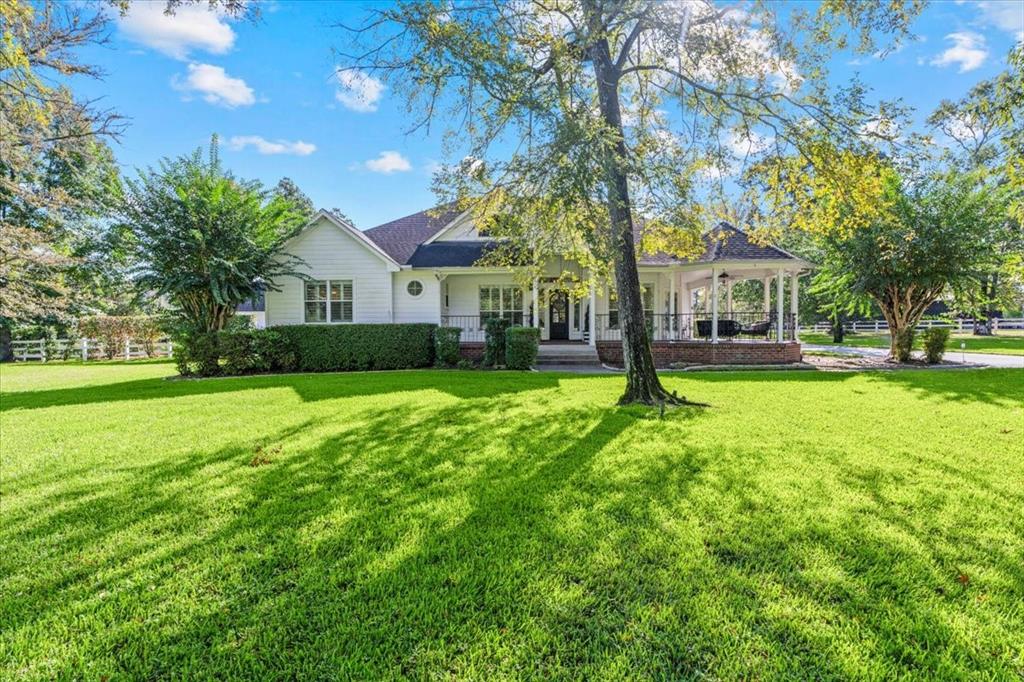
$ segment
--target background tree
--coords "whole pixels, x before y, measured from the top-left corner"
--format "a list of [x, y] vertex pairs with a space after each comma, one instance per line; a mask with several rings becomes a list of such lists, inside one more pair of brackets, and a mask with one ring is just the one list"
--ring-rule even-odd
[[[469, 3], [437, 3], [426, 0], [373, 9], [368, 23], [354, 32], [359, 51], [342, 55], [345, 67], [380, 75], [404, 96], [415, 116], [414, 130], [444, 119], [451, 156], [459, 159], [436, 177], [443, 198], [459, 201], [482, 222], [496, 215], [509, 217], [487, 225], [493, 236], [510, 237], [518, 246], [510, 255], [520, 264], [525, 253], [536, 265], [552, 250], [571, 254], [600, 277], [614, 278], [628, 385], [620, 402], [675, 402], [658, 381], [647, 335], [638, 276], [636, 238], [641, 231], [649, 248], [692, 254], [707, 221], [696, 183], [723, 161], [724, 138], [745, 142], [754, 156], [798, 149], [815, 165], [828, 166], [833, 158], [816, 152], [812, 137], [841, 131], [847, 140], [855, 140], [863, 122], [880, 113], [863, 105], [863, 90], [855, 86], [828, 97], [824, 64], [833, 49], [846, 45], [852, 26], [859, 50], [872, 51], [877, 32], [903, 34], [919, 4], [832, 1], [820, 4], [812, 15], [799, 6], [757, 2], [740, 9], [711, 2], [671, 3], [646, 0], [535, 0], [521, 4], [492, 0]], [[861, 177], [839, 175], [850, 167], [842, 163], [824, 177], [841, 193], [858, 194]]]
[[82, 264], [76, 257], [85, 237], [79, 231], [97, 215], [104, 190], [100, 187], [111, 178], [112, 157], [102, 138], [114, 137], [121, 129], [122, 119], [90, 102], [75, 98], [66, 83], [75, 77], [98, 78], [103, 74], [78, 59], [80, 49], [104, 43], [105, 18], [99, 13], [82, 4], [1, 2], [0, 7], [0, 215], [0, 335], [8, 336], [12, 324], [62, 319], [79, 301], [69, 280], [69, 270]]
[[273, 191], [275, 195], [283, 198], [291, 203], [297, 212], [301, 214], [307, 222], [316, 212], [314, 202], [288, 177], [283, 177], [277, 184]]
[[[928, 118], [928, 123], [955, 143], [953, 151], [945, 155], [944, 162], [973, 175], [979, 183], [995, 183], [1008, 189], [1002, 194], [1006, 202], [1006, 218], [1001, 229], [989, 236], [998, 256], [993, 268], [981, 274], [981, 287], [978, 299], [956, 302], [961, 310], [990, 319], [1001, 310], [1020, 310], [1024, 302], [1024, 45], [1018, 45], [1009, 53], [1007, 70], [993, 78], [979, 82], [962, 98], [956, 101], [944, 100]], [[990, 330], [987, 323], [974, 330]]]
[[157, 168], [140, 172], [136, 180], [126, 180], [126, 195], [122, 211], [130, 236], [138, 286], [171, 303], [190, 332], [214, 332], [222, 329], [238, 305], [266, 290], [279, 290], [274, 283], [276, 277], [295, 274], [299, 260], [282, 252], [282, 241], [304, 222], [304, 214], [288, 199], [264, 188], [257, 182], [238, 179], [220, 165], [216, 136], [205, 160], [201, 148], [187, 156], [162, 160]]
[[1004, 219], [1004, 201], [1000, 196], [1001, 189], [990, 185], [978, 186], [972, 178], [953, 173], [904, 184], [894, 172], [882, 169], [886, 214], [867, 226], [845, 235], [830, 235], [821, 240], [823, 249], [814, 289], [832, 300], [837, 311], [850, 313], [865, 309], [870, 301], [875, 301], [888, 324], [891, 336], [890, 358], [902, 362], [909, 358], [914, 329], [927, 307], [946, 292], [959, 296], [968, 296], [979, 287], [979, 273], [990, 267], [995, 255], [987, 235], [996, 232]]

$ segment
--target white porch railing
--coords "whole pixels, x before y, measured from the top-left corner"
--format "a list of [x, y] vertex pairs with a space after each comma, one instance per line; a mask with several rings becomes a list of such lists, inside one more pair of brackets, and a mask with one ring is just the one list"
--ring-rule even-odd
[[[976, 321], [972, 319], [955, 319], [951, 320], [937, 319], [923, 319], [915, 327], [920, 330], [932, 328], [947, 328], [957, 332], [971, 332]], [[884, 320], [860, 320], [856, 321], [846, 321], [843, 326], [845, 330], [853, 332], [871, 332], [880, 333], [888, 331], [888, 323]], [[989, 320], [993, 331], [1016, 329], [1024, 329], [1024, 318], [993, 318]], [[831, 333], [831, 325], [827, 322], [818, 322], [812, 325], [801, 327], [801, 331], [816, 333]]]
[[[60, 339], [49, 341], [44, 339], [28, 340], [15, 340], [11, 342], [13, 359], [17, 361], [40, 361], [57, 360], [66, 358], [70, 360], [108, 360], [103, 343], [97, 340], [84, 338], [75, 341]], [[130, 360], [151, 357], [173, 357], [173, 343], [168, 338], [155, 342], [152, 355], [147, 355], [144, 344], [140, 341], [130, 340], [125, 343], [123, 348], [119, 348], [112, 359]]]

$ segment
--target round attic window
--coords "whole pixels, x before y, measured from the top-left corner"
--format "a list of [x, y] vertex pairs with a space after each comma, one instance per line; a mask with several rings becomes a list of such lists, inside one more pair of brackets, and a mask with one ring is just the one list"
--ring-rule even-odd
[[414, 297], [418, 297], [422, 294], [424, 289], [423, 284], [417, 280], [413, 280], [408, 283], [407, 287], [407, 291], [410, 296]]

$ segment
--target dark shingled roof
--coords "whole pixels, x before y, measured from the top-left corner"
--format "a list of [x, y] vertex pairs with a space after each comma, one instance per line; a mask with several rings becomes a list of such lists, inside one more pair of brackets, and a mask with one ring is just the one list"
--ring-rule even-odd
[[365, 235], [399, 264], [410, 264], [409, 260], [420, 245], [456, 218], [462, 212], [444, 206], [403, 217], [364, 231]]
[[746, 233], [725, 222], [721, 222], [718, 226], [704, 235], [705, 252], [695, 259], [681, 259], [669, 254], [661, 253], [644, 255], [640, 259], [640, 264], [653, 265], [662, 265], [696, 263], [710, 263], [724, 261], [749, 260], [797, 260], [794, 256], [771, 245], [759, 245], [751, 241]]
[[429, 244], [420, 245], [409, 259], [408, 264], [414, 267], [468, 267], [474, 265], [483, 255], [496, 246], [496, 242], [490, 241], [437, 241]]
[[[423, 243], [456, 218], [461, 213], [448, 205], [413, 214], [367, 230], [363, 233], [398, 263], [415, 267], [470, 267], [489, 249], [494, 247], [495, 241], [440, 241], [429, 244]], [[639, 261], [644, 265], [666, 265], [743, 260], [795, 260], [794, 256], [776, 247], [758, 245], [751, 241], [746, 233], [725, 222], [704, 234], [705, 252], [695, 259], [682, 259], [666, 253], [644, 254]], [[639, 244], [641, 230], [639, 222], [634, 237]]]

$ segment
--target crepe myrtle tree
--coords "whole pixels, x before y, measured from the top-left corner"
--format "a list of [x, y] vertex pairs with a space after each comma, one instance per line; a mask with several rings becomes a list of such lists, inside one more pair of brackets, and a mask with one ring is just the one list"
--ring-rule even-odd
[[214, 135], [206, 158], [200, 148], [190, 155], [161, 160], [157, 167], [138, 172], [138, 178], [126, 180], [122, 213], [135, 263], [134, 271], [137, 287], [158, 297], [165, 297], [176, 309], [189, 332], [212, 332], [222, 330], [239, 305], [266, 290], [276, 291], [275, 278], [291, 275], [301, 276], [296, 270], [302, 261], [282, 251], [284, 241], [302, 226], [306, 217], [302, 209], [280, 193], [264, 189], [258, 182], [239, 179], [224, 169], [219, 161], [217, 139]]
[[909, 360], [914, 329], [929, 305], [945, 294], [959, 298], [973, 296], [982, 283], [978, 275], [991, 267], [999, 255], [991, 236], [1001, 229], [1005, 216], [1005, 188], [990, 184], [979, 185], [973, 177], [953, 172], [907, 181], [891, 170], [883, 167], [878, 171], [883, 179], [886, 211], [869, 225], [845, 235], [831, 234], [821, 240], [821, 256], [812, 291], [833, 301], [833, 313], [865, 311], [871, 301], [877, 304], [889, 327], [891, 336], [890, 359], [902, 362]]
[[[343, 26], [345, 48], [338, 51], [340, 84], [356, 93], [385, 84], [403, 96], [411, 116], [410, 131], [443, 125], [449, 162], [435, 177], [435, 188], [443, 200], [460, 202], [493, 236], [514, 244], [487, 257], [537, 267], [548, 254], [571, 255], [587, 268], [589, 282], [566, 282], [566, 286], [614, 280], [628, 385], [620, 403], [683, 403], [662, 387], [655, 371], [643, 310], [638, 274], [636, 236], [640, 233], [642, 248], [692, 255], [709, 220], [707, 198], [744, 159], [803, 149], [812, 135], [836, 135], [853, 144], [873, 117], [897, 118], [899, 112], [865, 106], [861, 87], [827, 93], [825, 64], [831, 53], [853, 39], [855, 51], [876, 51], [876, 40], [904, 39], [918, 2], [828, 0], [812, 9], [779, 3], [717, 4], [709, 0], [666, 2], [650, 0], [475, 0], [467, 3], [415, 0], [371, 9], [361, 26]], [[829, 176], [840, 192], [858, 193], [858, 177]]]

